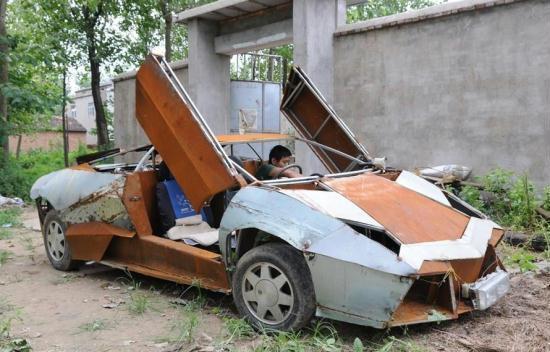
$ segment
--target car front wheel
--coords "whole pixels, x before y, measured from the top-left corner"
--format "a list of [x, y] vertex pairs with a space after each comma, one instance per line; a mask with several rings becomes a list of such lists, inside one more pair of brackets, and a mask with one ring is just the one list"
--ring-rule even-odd
[[286, 331], [299, 329], [309, 322], [316, 308], [316, 304], [313, 284], [310, 273], [304, 258], [299, 251], [288, 245], [280, 243], [270, 243], [253, 248], [239, 260], [233, 280], [233, 295], [235, 303], [240, 313], [255, 327], [259, 329], [278, 330]]
[[75, 269], [78, 265], [79, 262], [72, 259], [71, 251], [66, 238], [66, 225], [59, 217], [56, 211], [53, 210], [48, 212], [44, 220], [43, 229], [43, 238], [47, 256], [51, 264], [55, 269], [63, 271], [69, 271]]

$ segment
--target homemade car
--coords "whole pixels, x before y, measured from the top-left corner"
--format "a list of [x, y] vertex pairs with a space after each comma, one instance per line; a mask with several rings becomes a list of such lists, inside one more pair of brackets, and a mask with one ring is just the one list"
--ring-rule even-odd
[[[283, 178], [259, 182], [253, 175], [263, 161], [230, 155], [234, 144], [286, 140], [292, 137], [276, 134], [214, 135], [163, 57], [150, 55], [139, 70], [136, 79], [136, 117], [153, 145], [126, 151], [116, 149], [79, 158], [78, 165], [43, 176], [32, 186], [31, 195], [37, 202], [47, 256], [57, 270], [70, 270], [87, 260], [184, 284], [197, 284], [206, 289], [232, 294], [239, 312], [257, 327], [285, 330], [303, 327], [314, 315], [379, 328], [452, 319], [476, 309], [482, 310], [491, 306], [509, 290], [509, 277], [494, 251], [504, 231], [481, 213], [456, 197], [410, 172], [387, 168], [378, 160], [373, 159], [302, 71], [294, 67], [285, 88], [281, 109], [300, 136], [295, 139], [309, 146], [329, 172], [290, 179]], [[137, 164], [98, 165], [102, 161], [131, 152], [145, 153]]]

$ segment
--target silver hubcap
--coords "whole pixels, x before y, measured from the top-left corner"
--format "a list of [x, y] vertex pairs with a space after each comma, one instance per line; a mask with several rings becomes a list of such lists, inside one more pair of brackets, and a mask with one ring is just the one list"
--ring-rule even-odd
[[65, 250], [65, 238], [63, 230], [60, 224], [55, 221], [51, 221], [47, 229], [46, 235], [46, 239], [48, 251], [52, 259], [56, 261], [61, 261], [63, 257]]
[[248, 309], [255, 317], [264, 323], [273, 325], [281, 323], [288, 317], [292, 310], [294, 302], [294, 298], [291, 285], [286, 275], [277, 267], [271, 263], [261, 262], [252, 266], [246, 271], [242, 285], [243, 298]]

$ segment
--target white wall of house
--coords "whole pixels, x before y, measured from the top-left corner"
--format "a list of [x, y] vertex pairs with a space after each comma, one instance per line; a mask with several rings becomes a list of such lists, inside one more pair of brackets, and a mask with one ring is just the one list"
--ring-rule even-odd
[[[71, 101], [67, 108], [67, 115], [74, 118], [87, 129], [86, 138], [86, 144], [93, 146], [97, 145], [97, 141], [95, 111], [92, 94], [90, 88], [85, 88], [75, 92], [74, 96], [70, 97]], [[101, 93], [102, 99], [107, 111], [112, 115], [114, 108], [114, 90], [112, 82], [101, 84]]]

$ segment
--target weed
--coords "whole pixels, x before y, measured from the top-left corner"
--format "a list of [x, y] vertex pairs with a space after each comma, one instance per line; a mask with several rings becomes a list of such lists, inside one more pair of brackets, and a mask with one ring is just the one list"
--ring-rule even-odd
[[534, 270], [538, 267], [534, 264], [535, 256], [531, 253], [523, 249], [517, 249], [507, 260], [509, 263], [519, 267], [521, 272], [525, 272]]
[[540, 200], [537, 200], [535, 188], [532, 182], [524, 175], [518, 177], [513, 172], [501, 169], [495, 169], [479, 179], [484, 191], [484, 197], [477, 187], [465, 186], [460, 191], [459, 196], [474, 207], [483, 211], [497, 222], [506, 227], [529, 232], [533, 232], [539, 221], [540, 217], [537, 217], [536, 210], [537, 206], [548, 207], [550, 210], [550, 186], [545, 187]]
[[8, 259], [11, 259], [11, 252], [6, 250], [0, 250], [0, 267], [6, 263]]
[[362, 352], [366, 349], [365, 348], [361, 340], [357, 337], [354, 339], [353, 348], [353, 352]]
[[0, 228], [0, 240], [2, 240], [11, 239], [13, 236], [13, 232], [5, 228]]
[[461, 190], [458, 196], [471, 205], [475, 208], [480, 210], [484, 210], [484, 204], [481, 198], [481, 194], [478, 188], [471, 186], [467, 185], [469, 186], [464, 186]]
[[17, 351], [20, 352], [29, 352], [32, 350], [30, 345], [25, 339], [13, 338], [11, 335], [11, 325], [14, 320], [20, 320], [20, 311], [17, 310], [4, 299], [0, 297], [0, 351], [5, 352]]
[[223, 318], [224, 324], [229, 336], [226, 341], [227, 344], [231, 343], [235, 340], [238, 340], [247, 337], [252, 337], [255, 333], [254, 329], [243, 319], [238, 319], [230, 317]]
[[0, 211], [0, 226], [9, 225], [13, 226], [17, 226], [21, 224], [20, 219], [21, 214], [22, 212], [20, 208], [16, 207], [13, 207], [1, 210]]
[[192, 285], [185, 289], [179, 296], [180, 298], [186, 294], [190, 290], [195, 289], [196, 293], [193, 299], [188, 300], [188, 302], [185, 306], [185, 310], [190, 312], [194, 312], [200, 310], [205, 306], [206, 302], [206, 297], [202, 291], [200, 281], [193, 281]]
[[329, 324], [325, 322], [319, 322], [310, 329], [310, 334], [304, 336], [300, 331], [294, 332], [289, 332], [265, 331], [261, 336], [262, 340], [260, 344], [254, 348], [254, 352], [275, 351], [295, 351], [299, 352], [306, 351], [322, 351], [333, 352], [340, 351], [344, 348], [341, 343], [336, 330]]
[[211, 309], [211, 313], [217, 316], [218, 316], [222, 317], [226, 315], [226, 311], [223, 308], [219, 307], [212, 307]]
[[96, 319], [94, 321], [80, 325], [79, 328], [82, 332], [94, 332], [104, 330], [110, 328], [108, 323], [105, 320], [101, 319]]
[[142, 315], [151, 308], [151, 303], [150, 299], [147, 294], [138, 291], [131, 294], [130, 297], [130, 302], [128, 306], [130, 313], [137, 315]]
[[550, 185], [549, 185], [544, 188], [543, 194], [541, 207], [546, 210], [550, 211]]
[[394, 336], [390, 336], [384, 341], [382, 345], [375, 346], [374, 351], [379, 352], [421, 352], [426, 351], [426, 349], [411, 342], [410, 342], [395, 338]]
[[311, 333], [311, 341], [310, 343], [315, 350], [330, 351], [336, 351], [342, 349], [338, 341], [338, 334], [336, 330], [330, 323], [323, 321], [317, 321], [314, 326], [310, 329]]
[[[50, 172], [64, 168], [64, 163], [63, 151], [61, 147], [49, 151], [37, 149], [20, 155], [19, 160], [11, 155], [7, 163], [0, 164], [0, 172], [2, 176], [0, 179], [0, 187], [3, 196], [16, 196], [29, 201], [29, 192], [32, 185], [39, 177]], [[92, 152], [83, 145], [79, 145], [78, 150], [69, 154], [70, 164], [74, 161], [77, 156]]]
[[179, 345], [184, 344], [188, 344], [193, 341], [194, 332], [199, 324], [199, 316], [197, 312], [190, 312], [181, 310], [182, 315], [181, 319], [177, 319], [175, 324], [172, 326], [171, 331], [174, 333], [170, 336], [166, 336], [156, 340], [156, 341], [161, 342], [167, 342], [177, 344]]

